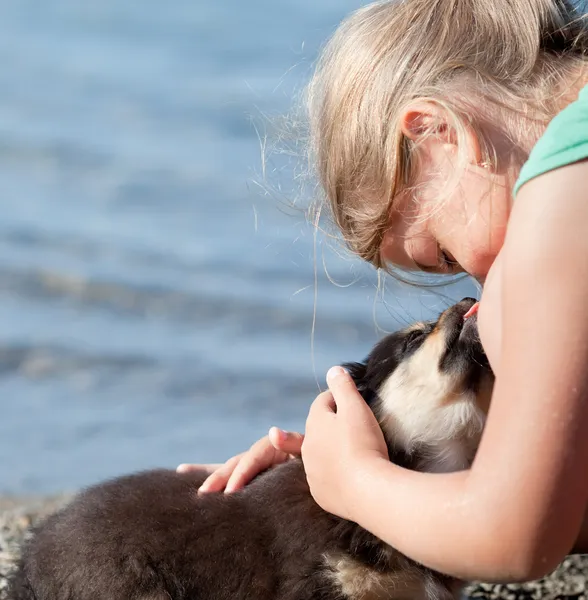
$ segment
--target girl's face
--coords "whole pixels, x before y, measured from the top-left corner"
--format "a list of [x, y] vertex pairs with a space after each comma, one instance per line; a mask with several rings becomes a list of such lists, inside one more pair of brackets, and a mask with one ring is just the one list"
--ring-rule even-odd
[[398, 199], [388, 232], [384, 236], [381, 252], [382, 259], [388, 263], [404, 268], [435, 273], [449, 273], [466, 272], [483, 282], [503, 243], [512, 202], [511, 190], [514, 182], [512, 174], [497, 174], [472, 162], [460, 176], [458, 184], [449, 183], [455, 176], [458, 165], [455, 145], [436, 141], [422, 155], [420, 176], [416, 186]]

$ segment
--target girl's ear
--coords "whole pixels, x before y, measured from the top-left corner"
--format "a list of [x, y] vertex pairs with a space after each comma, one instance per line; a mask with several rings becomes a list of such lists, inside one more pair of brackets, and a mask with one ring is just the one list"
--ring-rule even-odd
[[413, 141], [418, 142], [431, 135], [439, 135], [443, 136], [447, 134], [447, 124], [443, 114], [441, 108], [432, 102], [421, 101], [410, 104], [403, 112], [400, 119], [400, 126], [402, 131], [405, 136]]
[[[422, 100], [414, 102], [407, 106], [401, 115], [399, 124], [402, 132], [407, 138], [420, 145], [439, 144], [458, 146], [458, 136], [448, 117], [447, 113], [443, 107], [433, 102]], [[472, 165], [481, 165], [482, 157], [479, 140], [473, 128], [466, 126], [467, 135], [466, 140], [468, 160]]]

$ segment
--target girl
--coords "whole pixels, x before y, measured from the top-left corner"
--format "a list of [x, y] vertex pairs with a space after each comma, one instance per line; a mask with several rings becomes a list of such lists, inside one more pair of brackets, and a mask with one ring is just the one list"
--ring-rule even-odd
[[325, 510], [354, 521], [424, 565], [466, 580], [517, 581], [540, 577], [552, 570], [570, 551], [588, 551], [587, 528], [582, 526], [588, 500], [588, 268], [588, 87], [588, 28], [565, 0], [400, 0], [375, 3], [357, 12], [342, 24], [323, 52], [308, 93], [315, 165], [335, 220], [350, 248], [379, 268], [399, 268], [451, 274], [464, 271], [485, 284], [479, 310], [479, 333], [497, 378], [484, 436], [472, 468], [452, 474], [426, 474], [406, 471], [389, 462], [380, 429], [346, 373], [335, 366], [326, 377], [330, 389], [314, 400], [304, 436], [274, 429], [248, 451], [214, 470], [202, 491], [232, 491], [246, 484], [256, 473], [301, 451], [312, 495]]

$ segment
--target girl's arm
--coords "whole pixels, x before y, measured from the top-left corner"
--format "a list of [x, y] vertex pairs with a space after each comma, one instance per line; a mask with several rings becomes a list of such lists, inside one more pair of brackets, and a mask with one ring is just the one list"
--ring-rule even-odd
[[[409, 556], [430, 567], [464, 579], [512, 581], [537, 578], [551, 571], [572, 549], [579, 534], [588, 499], [588, 192], [588, 163], [581, 163], [550, 172], [526, 184], [517, 197], [502, 253], [499, 306], [502, 316], [501, 351], [496, 370], [497, 379], [486, 429], [475, 461], [470, 470], [451, 474], [423, 474], [404, 470], [388, 462], [367, 433], [372, 426], [346, 376], [339, 376], [330, 383], [337, 405], [337, 413], [323, 397], [310, 414], [302, 452], [313, 496], [325, 509], [355, 521]], [[343, 450], [339, 457], [327, 450], [335, 438]]]

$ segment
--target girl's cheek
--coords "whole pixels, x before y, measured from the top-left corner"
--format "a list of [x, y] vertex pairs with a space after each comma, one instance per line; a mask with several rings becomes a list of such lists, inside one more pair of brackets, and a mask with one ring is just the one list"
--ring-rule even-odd
[[472, 222], [469, 229], [468, 241], [467, 246], [468, 250], [466, 259], [468, 264], [464, 266], [470, 275], [481, 281], [486, 281], [496, 261], [504, 242], [506, 230], [506, 221], [503, 219], [495, 219], [490, 223], [481, 219], [477, 219]]
[[495, 255], [488, 252], [480, 252], [472, 251], [468, 258], [468, 264], [464, 265], [467, 272], [473, 277], [483, 284], [487, 281], [488, 275], [495, 260]]

